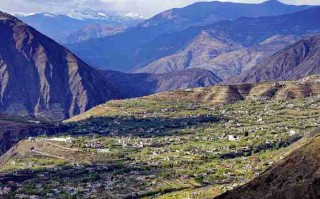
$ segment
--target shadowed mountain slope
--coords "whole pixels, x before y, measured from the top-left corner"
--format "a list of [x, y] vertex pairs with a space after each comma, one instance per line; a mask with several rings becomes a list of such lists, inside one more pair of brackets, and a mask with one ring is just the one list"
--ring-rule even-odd
[[82, 61], [68, 50], [12, 16], [1, 12], [0, 15], [0, 82], [0, 113], [26, 115], [51, 120], [62, 120], [80, 113], [108, 100], [120, 97], [119, 92], [115, 89], [95, 70]]
[[186, 70], [176, 71], [169, 74], [149, 74], [145, 73], [135, 74], [130, 74], [124, 73], [105, 70], [100, 71], [103, 75], [107, 79], [112, 82], [117, 86], [126, 97], [139, 97], [161, 92], [166, 91], [181, 89], [202, 87], [211, 86], [215, 85], [221, 82], [222, 80], [210, 71], [201, 69], [188, 69]]

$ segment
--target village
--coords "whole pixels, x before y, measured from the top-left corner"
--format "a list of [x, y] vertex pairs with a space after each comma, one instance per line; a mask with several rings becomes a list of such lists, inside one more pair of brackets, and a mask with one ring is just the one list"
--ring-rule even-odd
[[[281, 159], [285, 150], [311, 130], [320, 124], [320, 98], [315, 96], [304, 99], [288, 100], [252, 100], [214, 107], [209, 104], [201, 104], [187, 102], [177, 107], [165, 102], [159, 106], [158, 110], [138, 112], [133, 112], [131, 116], [114, 115], [98, 118], [93, 118], [80, 122], [67, 124], [73, 127], [66, 134], [52, 137], [42, 136], [28, 139], [31, 143], [50, 143], [54, 146], [90, 154], [89, 163], [82, 160], [58, 160], [52, 157], [47, 157], [47, 162], [37, 160], [44, 157], [38, 154], [45, 152], [39, 148], [30, 149], [28, 157], [17, 158], [14, 165], [7, 163], [7, 174], [3, 178], [8, 178], [8, 183], [0, 185], [0, 194], [10, 198], [55, 198], [60, 195], [76, 198], [89, 198], [109, 195], [115, 198], [154, 197], [162, 198], [177, 190], [182, 191], [191, 191], [190, 195], [197, 195], [198, 187], [216, 188], [220, 193], [245, 183], [262, 172], [269, 166]], [[201, 188], [201, 193], [210, 195], [210, 191], [206, 192]], [[147, 103], [138, 105], [148, 107]], [[27, 178], [28, 180], [17, 180]]]

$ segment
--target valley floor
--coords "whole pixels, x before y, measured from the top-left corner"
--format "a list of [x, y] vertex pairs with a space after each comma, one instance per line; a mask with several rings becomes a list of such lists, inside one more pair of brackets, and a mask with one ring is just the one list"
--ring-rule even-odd
[[[69, 120], [66, 124], [68, 131], [53, 137], [44, 136], [32, 138], [20, 142], [1, 157], [0, 195], [6, 198], [22, 198], [26, 197], [43, 198], [157, 198], [165, 199], [182, 198], [212, 198], [226, 191], [248, 182], [257, 176], [270, 166], [284, 157], [291, 151], [298, 147], [303, 141], [302, 137], [320, 124], [320, 98], [316, 96], [305, 98], [278, 100], [248, 100], [222, 105], [196, 101], [191, 98], [176, 98], [175, 94], [180, 95], [187, 91], [177, 91], [143, 98], [109, 102], [99, 106], [83, 115]], [[172, 97], [161, 96], [168, 95]]]

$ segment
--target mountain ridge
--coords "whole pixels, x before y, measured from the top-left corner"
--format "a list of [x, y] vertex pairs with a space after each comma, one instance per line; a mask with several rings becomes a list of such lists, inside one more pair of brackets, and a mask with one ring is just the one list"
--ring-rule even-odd
[[320, 73], [319, 65], [320, 61], [318, 58], [320, 51], [319, 47], [320, 43], [320, 35], [316, 35], [309, 37], [307, 37], [283, 49], [271, 56], [266, 59], [249, 70], [238, 76], [229, 78], [223, 82], [223, 84], [236, 83], [242, 83], [246, 82], [255, 83], [268, 81], [287, 80], [295, 80], [306, 76]]
[[7, 114], [30, 115], [30, 116], [56, 120], [61, 120], [82, 112], [100, 103], [102, 103], [110, 99], [120, 97], [120, 92], [110, 84], [94, 69], [89, 66], [69, 51], [51, 39], [43, 35], [24, 23], [20, 20], [6, 13], [1, 13], [0, 18], [0, 32], [2, 36], [0, 39], [1, 46], [0, 51], [0, 72], [1, 76], [0, 93], [1, 100], [0, 107], [1, 112]]

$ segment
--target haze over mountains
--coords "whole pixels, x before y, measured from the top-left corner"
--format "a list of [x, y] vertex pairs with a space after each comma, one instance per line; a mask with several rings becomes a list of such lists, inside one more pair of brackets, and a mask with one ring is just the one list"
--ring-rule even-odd
[[[114, 12], [98, 11], [87, 9], [81, 10], [74, 10], [70, 12], [66, 13], [19, 13], [13, 14], [18, 18], [47, 36], [61, 43], [73, 43], [77, 41], [82, 41], [86, 40], [90, 38], [97, 38], [114, 34], [119, 32], [120, 26], [122, 30], [128, 27], [136, 25], [142, 21], [143, 17], [139, 15], [132, 15], [122, 16]], [[108, 28], [108, 31], [105, 30]], [[81, 35], [86, 34], [83, 36]]]

